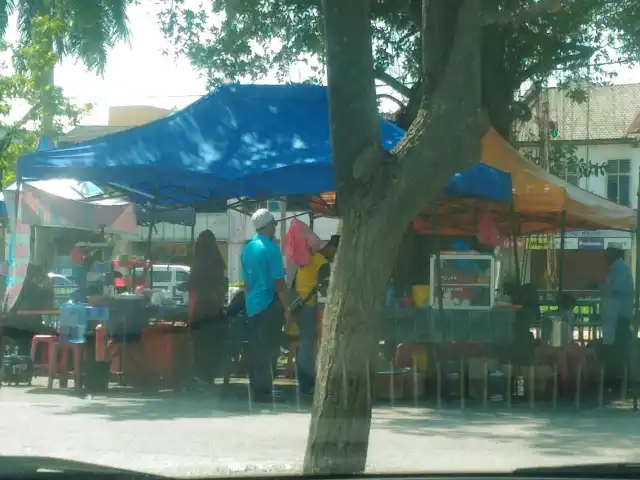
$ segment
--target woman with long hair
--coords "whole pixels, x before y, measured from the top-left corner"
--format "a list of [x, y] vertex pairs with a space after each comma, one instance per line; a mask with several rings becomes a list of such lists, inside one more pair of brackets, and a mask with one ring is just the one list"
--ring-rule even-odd
[[189, 322], [193, 341], [194, 351], [195, 375], [197, 379], [210, 383], [218, 373], [223, 362], [227, 329], [226, 318], [223, 312], [228, 286], [228, 282], [225, 273], [226, 265], [217, 245], [216, 236], [209, 230], [205, 230], [199, 235], [194, 248], [190, 277], [186, 285], [189, 295], [188, 299]]

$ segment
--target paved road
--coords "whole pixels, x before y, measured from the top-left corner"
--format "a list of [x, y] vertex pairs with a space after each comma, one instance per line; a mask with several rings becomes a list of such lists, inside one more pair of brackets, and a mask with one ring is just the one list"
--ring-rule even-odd
[[[304, 451], [309, 415], [296, 409], [296, 405], [256, 406], [250, 413], [247, 405], [218, 406], [208, 397], [171, 396], [148, 398], [131, 396], [87, 399], [74, 397], [57, 390], [52, 393], [42, 388], [11, 388], [0, 389], [0, 454], [45, 455], [92, 462], [152, 472], [185, 476], [206, 475], [247, 474], [255, 471], [298, 472]], [[626, 410], [607, 411], [538, 413], [534, 415], [527, 411], [437, 410], [401, 408], [381, 408], [375, 410], [369, 456], [369, 470], [374, 471], [438, 471], [503, 470], [530, 465], [627, 460], [640, 461], [640, 415]]]

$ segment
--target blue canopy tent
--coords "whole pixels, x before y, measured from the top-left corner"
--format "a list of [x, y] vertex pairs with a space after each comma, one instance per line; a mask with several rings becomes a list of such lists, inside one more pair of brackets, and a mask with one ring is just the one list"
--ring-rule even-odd
[[[168, 207], [194, 206], [204, 208], [228, 199], [245, 197], [262, 198], [317, 194], [335, 189], [330, 144], [327, 92], [325, 87], [298, 84], [281, 86], [263, 85], [223, 85], [184, 109], [166, 117], [145, 125], [68, 147], [25, 154], [18, 161], [18, 176], [24, 181], [65, 177], [111, 186], [124, 192], [137, 203], [148, 203]], [[478, 198], [502, 202], [511, 202], [511, 183], [509, 175], [484, 165], [477, 165], [468, 171], [454, 176], [446, 190], [449, 195]], [[394, 147], [405, 133], [394, 124], [380, 119], [383, 148], [389, 150]]]

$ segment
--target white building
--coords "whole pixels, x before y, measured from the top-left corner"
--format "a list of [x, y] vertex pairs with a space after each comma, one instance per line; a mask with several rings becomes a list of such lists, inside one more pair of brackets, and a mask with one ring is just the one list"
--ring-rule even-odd
[[[620, 204], [637, 208], [638, 179], [640, 172], [640, 84], [592, 87], [587, 89], [587, 96], [585, 102], [577, 103], [568, 98], [566, 92], [555, 88], [548, 89], [549, 109], [549, 119], [556, 124], [558, 135], [552, 142], [567, 143], [576, 146], [576, 156], [591, 163], [602, 164], [605, 168], [607, 174], [578, 179], [576, 171], [566, 171], [563, 176], [568, 182]], [[537, 113], [534, 107], [533, 120], [518, 129], [517, 139], [522, 148], [537, 148], [539, 136], [538, 128], [535, 120]]]
[[[575, 170], [564, 171], [562, 176], [569, 182], [616, 203], [634, 208], [638, 208], [638, 194], [640, 170], [640, 84], [599, 86], [586, 89], [586, 100], [580, 103], [571, 100], [565, 91], [554, 88], [548, 88], [549, 120], [555, 123], [558, 137], [551, 139], [552, 146], [555, 142], [575, 146], [575, 156], [592, 164], [602, 165], [604, 173], [580, 178]], [[627, 260], [631, 262], [632, 236], [629, 232], [597, 231], [593, 232], [577, 232], [566, 235], [565, 248], [570, 251], [565, 257], [565, 281], [570, 287], [585, 288], [589, 282], [603, 276], [604, 266], [600, 250], [613, 242], [628, 250]], [[534, 104], [532, 120], [517, 129], [517, 140], [524, 151], [538, 149], [540, 136], [537, 123], [538, 113]], [[544, 270], [544, 252], [543, 250], [531, 253], [531, 276], [533, 280], [541, 274], [536, 270]]]

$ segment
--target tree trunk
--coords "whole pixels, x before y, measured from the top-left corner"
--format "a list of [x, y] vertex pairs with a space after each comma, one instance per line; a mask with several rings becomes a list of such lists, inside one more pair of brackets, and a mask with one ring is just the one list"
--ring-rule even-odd
[[503, 29], [485, 28], [482, 43], [482, 102], [488, 113], [493, 128], [506, 140], [510, 142], [512, 124], [515, 119], [511, 110], [516, 90], [520, 86], [513, 76], [513, 71], [509, 70], [505, 62], [509, 34]]
[[371, 418], [372, 375], [371, 362], [375, 354], [386, 287], [396, 260], [401, 239], [410, 222], [426, 204], [440, 193], [452, 174], [479, 161], [481, 137], [486, 129], [485, 122], [480, 122], [480, 83], [479, 0], [443, 0], [429, 0], [428, 6], [443, 15], [452, 15], [444, 6], [454, 8], [455, 33], [449, 32], [443, 42], [428, 57], [437, 74], [429, 75], [428, 95], [424, 95], [417, 115], [404, 138], [390, 154], [382, 152], [373, 78], [369, 0], [323, 0], [332, 152], [340, 212], [343, 219], [343, 235], [331, 278], [328, 304], [325, 310], [315, 395], [304, 469], [307, 474], [359, 474], [365, 470]]
[[41, 137], [48, 137], [51, 141], [55, 140], [56, 133], [54, 122], [55, 100], [54, 102], [53, 94], [55, 86], [54, 73], [54, 69], [52, 68], [42, 72], [41, 80], [43, 84], [38, 88], [42, 93], [41, 101], [42, 107], [42, 114]]
[[[363, 472], [366, 464], [372, 405], [372, 380], [376, 370], [372, 366], [379, 337], [380, 316], [385, 296], [386, 284], [394, 265], [403, 231], [398, 229], [392, 230], [380, 214], [371, 219], [360, 214], [361, 209], [352, 204], [343, 211], [343, 227], [340, 252], [335, 262], [330, 285], [330, 302], [325, 309], [322, 347], [319, 355], [317, 389], [304, 466], [305, 473], [338, 474], [348, 472]], [[371, 199], [365, 199], [362, 206], [364, 210], [369, 210]]]

